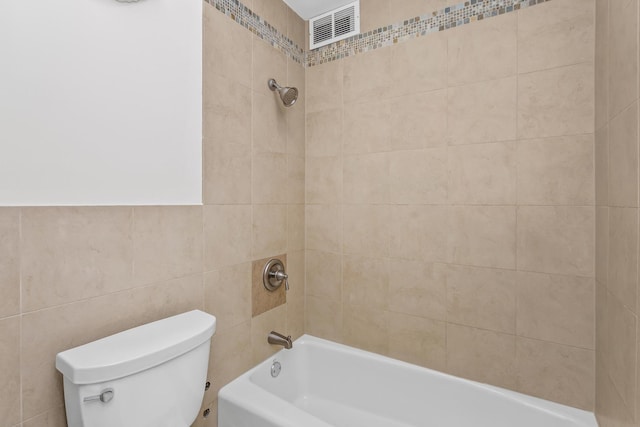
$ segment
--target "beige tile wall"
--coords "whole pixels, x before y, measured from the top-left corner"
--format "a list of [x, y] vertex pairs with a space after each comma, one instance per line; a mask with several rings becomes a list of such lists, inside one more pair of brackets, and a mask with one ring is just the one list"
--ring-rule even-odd
[[[196, 421], [198, 426], [216, 425], [216, 397], [218, 389], [276, 349], [266, 344], [266, 333], [273, 328], [297, 337], [304, 332], [304, 96], [294, 109], [285, 111], [267, 87], [267, 77], [304, 89], [304, 69], [204, 2], [204, 206], [146, 207], [84, 207], [0, 208], [0, 427], [66, 427], [61, 376], [54, 367], [55, 353], [131, 327], [192, 309], [203, 309], [217, 316], [217, 332], [213, 339], [209, 373], [213, 386], [205, 395], [203, 408], [212, 408], [212, 416]], [[251, 260], [286, 252], [291, 286], [287, 304], [251, 319]], [[304, 39], [304, 23], [282, 3], [279, 28], [296, 40]]]
[[[530, 8], [307, 69], [307, 178], [306, 182], [307, 292], [306, 332], [318, 335], [472, 379], [484, 381], [578, 407], [593, 410], [595, 386], [594, 286], [595, 238], [594, 78], [595, 0], [556, 0]], [[439, 1], [402, 1], [408, 15], [395, 20], [396, 2], [360, 1], [364, 31], [443, 6]], [[620, 214], [620, 234], [629, 235], [628, 217]], [[621, 134], [634, 135], [625, 121], [619, 125]], [[628, 169], [638, 164], [631, 158]]]
[[[61, 378], [52, 365], [56, 352], [127, 328], [193, 308], [204, 309], [219, 316], [209, 369], [214, 384], [203, 402], [215, 415], [196, 421], [198, 426], [215, 426], [216, 394], [220, 387], [273, 351], [263, 340], [267, 330], [281, 329], [297, 337], [304, 331], [437, 369], [591, 410], [597, 381], [600, 422], [633, 421], [635, 408], [636, 294], [632, 259], [637, 253], [637, 187], [628, 188], [629, 176], [637, 177], [636, 121], [637, 67], [627, 56], [637, 57], [637, 40], [630, 41], [637, 28], [637, 2], [598, 0], [555, 0], [544, 5], [305, 70], [205, 3], [203, 207], [0, 208], [0, 418], [2, 427], [65, 426]], [[252, 319], [250, 310], [251, 260], [286, 251], [291, 284], [287, 304]], [[364, 31], [447, 6], [445, 0], [361, 1]], [[302, 46], [306, 26], [286, 5], [268, 0], [248, 0], [243, 2]], [[285, 111], [265, 86], [268, 77], [305, 89], [296, 107]], [[598, 374], [594, 379], [594, 273], [597, 278]], [[596, 37], [596, 147], [593, 151], [594, 31]]]
[[639, 54], [638, 27], [639, 1], [596, 0], [596, 61], [595, 66], [596, 118], [596, 230], [596, 414], [601, 427], [622, 426], [640, 426], [640, 394], [637, 390], [640, 371], [638, 313], [638, 275], [639, 221], [638, 196], [639, 158], [638, 105]]

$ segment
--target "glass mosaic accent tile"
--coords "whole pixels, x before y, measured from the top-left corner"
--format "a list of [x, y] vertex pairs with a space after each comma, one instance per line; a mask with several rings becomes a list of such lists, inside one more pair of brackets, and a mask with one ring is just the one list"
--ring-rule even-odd
[[213, 6], [219, 11], [235, 21], [272, 46], [283, 53], [294, 61], [305, 66], [305, 51], [291, 40], [239, 1], [237, 0], [205, 0]]
[[430, 13], [414, 17], [399, 23], [375, 29], [306, 53], [305, 65], [309, 67], [395, 44], [406, 40], [424, 36], [430, 33], [441, 31], [496, 16], [515, 11], [551, 0], [468, 0]]
[[317, 65], [388, 46], [435, 32], [442, 31], [477, 21], [512, 12], [552, 0], [469, 0], [429, 13], [411, 18], [398, 23], [375, 29], [323, 47], [315, 50], [307, 51], [296, 44], [238, 0], [205, 0], [217, 9], [296, 62], [306, 67]]

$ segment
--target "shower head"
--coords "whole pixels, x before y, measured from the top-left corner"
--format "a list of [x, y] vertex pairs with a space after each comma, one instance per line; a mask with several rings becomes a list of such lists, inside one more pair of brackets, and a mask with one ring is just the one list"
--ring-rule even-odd
[[285, 107], [290, 107], [295, 104], [298, 98], [298, 89], [294, 87], [283, 87], [277, 84], [277, 82], [273, 79], [269, 79], [268, 84], [269, 88], [273, 91], [277, 91]]

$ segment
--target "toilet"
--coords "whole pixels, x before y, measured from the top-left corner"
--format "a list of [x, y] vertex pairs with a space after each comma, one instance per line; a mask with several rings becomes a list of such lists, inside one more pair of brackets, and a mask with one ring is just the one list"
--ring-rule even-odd
[[198, 415], [205, 389], [211, 338], [215, 332], [216, 318], [198, 309], [134, 328], [57, 354], [55, 367], [64, 375], [64, 393], [68, 427], [190, 427]]

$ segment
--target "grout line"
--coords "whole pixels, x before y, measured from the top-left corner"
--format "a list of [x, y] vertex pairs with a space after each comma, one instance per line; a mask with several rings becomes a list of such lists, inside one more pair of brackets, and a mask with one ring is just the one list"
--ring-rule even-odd
[[20, 422], [24, 422], [24, 401], [23, 397], [24, 393], [23, 386], [24, 373], [22, 368], [23, 362], [23, 310], [23, 247], [23, 209], [19, 207], [18, 212], [18, 264], [19, 286], [19, 335], [18, 348], [19, 392], [19, 416]]
[[[515, 133], [516, 135], [514, 159], [515, 169], [515, 199], [516, 203], [515, 216], [515, 235], [514, 248], [515, 270], [518, 271], [518, 242], [519, 244], [518, 232], [519, 226], [518, 221], [521, 202], [521, 196], [519, 190], [519, 177], [520, 179], [519, 157], [520, 147], [522, 143], [518, 138], [519, 134], [519, 87], [520, 83], [519, 62], [520, 40], [519, 34], [521, 14], [519, 10], [516, 14], [516, 43], [515, 62], [516, 78], [515, 92], [516, 102], [515, 107], [516, 111], [515, 124]], [[514, 332], [518, 333], [518, 314], [520, 302], [519, 299], [520, 280], [516, 271], [515, 296]], [[517, 350], [514, 358], [516, 365], [518, 362], [518, 355]]]

